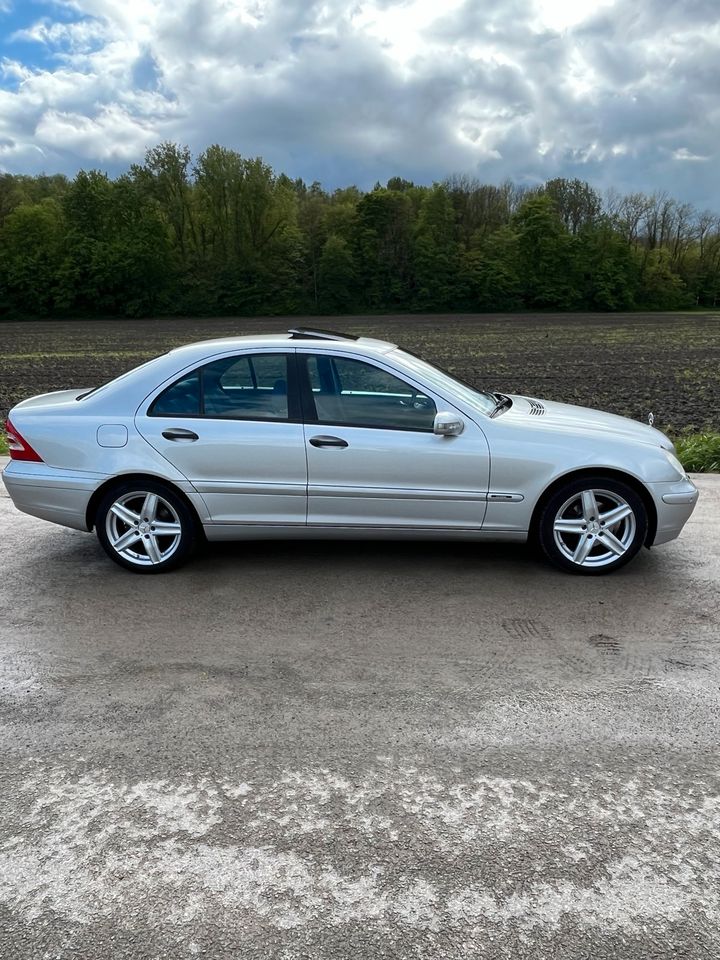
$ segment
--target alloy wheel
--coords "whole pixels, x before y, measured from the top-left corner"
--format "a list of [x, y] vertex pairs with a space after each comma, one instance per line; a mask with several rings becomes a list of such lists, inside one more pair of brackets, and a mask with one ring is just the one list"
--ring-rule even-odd
[[634, 542], [637, 526], [635, 514], [631, 506], [620, 494], [604, 489], [589, 489], [573, 494], [557, 511], [553, 524], [554, 541], [562, 556], [576, 565], [587, 568], [600, 568], [613, 564], [628, 551]]
[[105, 530], [110, 545], [119, 556], [136, 566], [155, 566], [169, 559], [177, 550], [181, 540], [182, 528], [180, 517], [174, 507], [162, 495], [147, 491], [132, 491], [117, 498], [111, 505], [106, 516]]

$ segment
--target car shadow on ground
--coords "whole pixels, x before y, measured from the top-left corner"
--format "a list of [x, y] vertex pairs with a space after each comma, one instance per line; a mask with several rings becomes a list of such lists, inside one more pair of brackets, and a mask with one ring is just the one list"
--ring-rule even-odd
[[[39, 548], [26, 558], [28, 567], [35, 570], [41, 553], [42, 573], [46, 588], [53, 579], [64, 580], [70, 571], [82, 568], [84, 578], [120, 576], [132, 580], [172, 581], [177, 579], [231, 576], [262, 568], [264, 575], [272, 576], [274, 570], [286, 576], [294, 567], [300, 580], [311, 573], [344, 578], [360, 571], [376, 576], [379, 586], [387, 575], [396, 576], [399, 572], [430, 576], [446, 573], [469, 574], [493, 579], [511, 576], [520, 578], [549, 577], [560, 584], [589, 579], [609, 580], [662, 575], [663, 558], [658, 551], [642, 550], [633, 561], [608, 577], [593, 578], [572, 576], [556, 569], [543, 558], [538, 547], [532, 544], [491, 542], [427, 540], [251, 540], [203, 543], [182, 568], [155, 576], [139, 575], [118, 566], [107, 557], [94, 536], [70, 530], [47, 528], [45, 535], [34, 541]], [[36, 578], [29, 569], [25, 576]], [[24, 565], [21, 559], [15, 570]]]
[[[313, 540], [287, 541], [279, 540], [216, 542], [203, 544], [188, 565], [188, 569], [205, 569], [219, 564], [228, 569], [249, 558], [258, 563], [286, 565], [289, 561], [306, 569], [308, 565], [348, 572], [354, 567], [365, 568], [374, 566], [380, 577], [386, 569], [408, 568], [434, 570], [440, 567], [460, 567], [488, 575], [500, 570], [525, 575], [535, 572], [552, 574], [562, 578], [573, 577], [558, 570], [544, 559], [539, 548], [535, 544], [490, 542], [422, 540], [411, 541], [391, 540], [364, 540]], [[634, 568], [645, 571], [658, 561], [651, 551], [643, 550], [628, 566], [616, 572], [613, 576], [628, 575]]]

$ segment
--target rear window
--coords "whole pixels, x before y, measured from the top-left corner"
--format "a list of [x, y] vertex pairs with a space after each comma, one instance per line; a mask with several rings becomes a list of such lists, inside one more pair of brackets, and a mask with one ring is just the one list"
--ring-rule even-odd
[[157, 416], [169, 415], [184, 416], [199, 416], [201, 411], [200, 372], [196, 371], [175, 383], [161, 394], [154, 402], [150, 411], [150, 415]]
[[285, 354], [266, 353], [225, 358], [209, 363], [176, 381], [156, 398], [149, 411], [149, 416], [181, 416], [232, 419], [288, 420], [288, 360]]

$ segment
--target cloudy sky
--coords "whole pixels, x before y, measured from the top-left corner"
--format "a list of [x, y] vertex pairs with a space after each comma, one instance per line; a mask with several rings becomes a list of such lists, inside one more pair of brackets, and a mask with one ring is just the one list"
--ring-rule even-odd
[[215, 142], [267, 159], [276, 169], [333, 187], [355, 183], [364, 188], [395, 174], [426, 183], [454, 172], [469, 172], [490, 183], [507, 178], [532, 184], [554, 176], [580, 176], [602, 189], [612, 185], [623, 191], [664, 189], [681, 199], [720, 211], [720, 3], [713, 0], [324, 0], [0, 0], [0, 168], [14, 172], [74, 172], [80, 167], [98, 167], [116, 173], [142, 157], [146, 148], [166, 138], [186, 143], [195, 151]]

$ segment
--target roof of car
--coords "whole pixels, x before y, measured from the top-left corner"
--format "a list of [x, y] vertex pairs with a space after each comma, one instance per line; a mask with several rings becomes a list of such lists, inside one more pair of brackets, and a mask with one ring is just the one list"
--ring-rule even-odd
[[384, 341], [364, 337], [350, 338], [327, 331], [301, 329], [302, 332], [278, 334], [260, 334], [212, 339], [183, 345], [144, 363], [87, 394], [88, 403], [107, 404], [110, 397], [116, 411], [124, 409], [123, 404], [135, 401], [160, 385], [196, 365], [226, 356], [236, 351], [274, 348], [322, 350], [329, 350], [356, 353], [361, 356], [375, 355], [379, 357], [396, 349], [395, 345]]
[[290, 348], [296, 348], [325, 350], [329, 349], [353, 352], [383, 354], [397, 348], [393, 343], [367, 337], [347, 338], [340, 336], [315, 335], [309, 330], [298, 335], [291, 331], [281, 334], [256, 334], [212, 339], [191, 343], [175, 348], [171, 353], [204, 353], [209, 347], [214, 352], [223, 352], [235, 349], [279, 347], [286, 344]]

